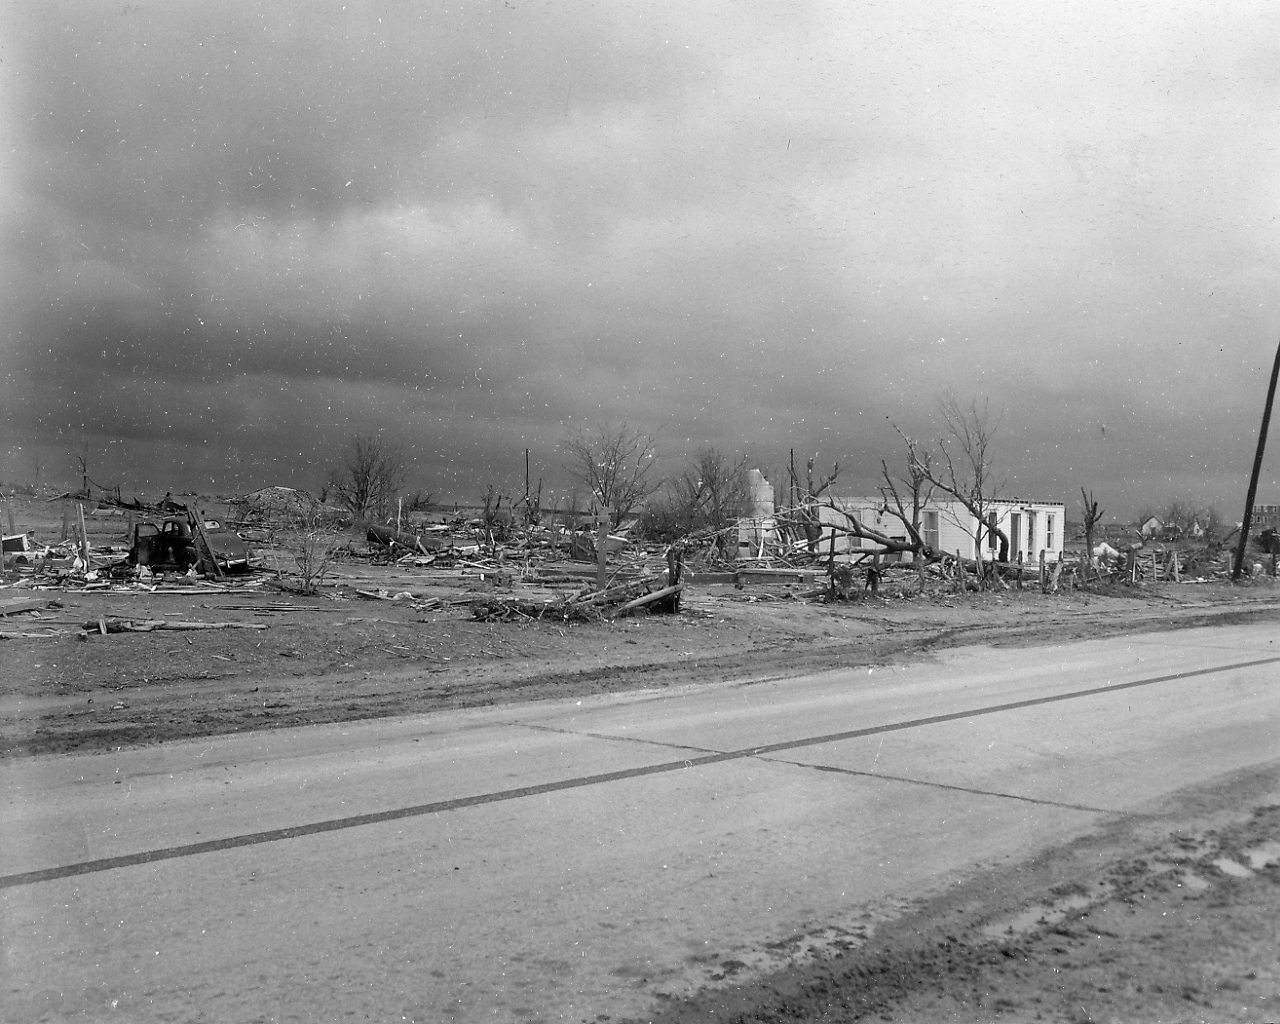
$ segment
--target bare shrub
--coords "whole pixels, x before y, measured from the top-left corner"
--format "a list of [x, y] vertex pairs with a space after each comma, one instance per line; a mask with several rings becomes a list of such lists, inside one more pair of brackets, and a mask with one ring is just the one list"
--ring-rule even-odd
[[330, 569], [335, 555], [342, 542], [341, 535], [333, 528], [325, 525], [318, 516], [302, 516], [297, 528], [288, 534], [286, 542], [301, 577], [300, 593], [310, 595], [317, 593]]

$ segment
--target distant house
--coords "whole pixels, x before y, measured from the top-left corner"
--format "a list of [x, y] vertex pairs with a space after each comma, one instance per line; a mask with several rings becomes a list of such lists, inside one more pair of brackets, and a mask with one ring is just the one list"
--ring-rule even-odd
[[1251, 529], [1258, 530], [1269, 528], [1280, 528], [1280, 505], [1274, 504], [1254, 504], [1251, 516]]
[[1155, 516], [1151, 516], [1139, 524], [1139, 532], [1143, 538], [1150, 538], [1158, 536], [1164, 530], [1164, 524], [1162, 520]]

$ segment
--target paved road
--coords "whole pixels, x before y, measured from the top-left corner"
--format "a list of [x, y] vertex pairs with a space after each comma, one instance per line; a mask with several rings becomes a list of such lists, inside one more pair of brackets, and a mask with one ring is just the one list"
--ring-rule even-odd
[[1280, 652], [1265, 625], [1188, 630], [1025, 650], [960, 649], [932, 662], [745, 685], [730, 684], [178, 743], [158, 748], [0, 763], [0, 1020], [243, 1020], [590, 1021], [641, 1013], [656, 1000], [852, 941], [912, 899], [936, 892], [976, 867], [1015, 858], [1088, 831], [1111, 816], [1138, 813], [1180, 788], [1243, 767], [1280, 761]]

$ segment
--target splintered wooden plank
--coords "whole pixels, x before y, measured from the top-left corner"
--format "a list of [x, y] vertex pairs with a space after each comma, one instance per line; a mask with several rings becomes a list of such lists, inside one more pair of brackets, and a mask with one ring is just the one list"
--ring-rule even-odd
[[0, 617], [34, 610], [43, 610], [48, 604], [48, 598], [9, 598], [0, 600]]

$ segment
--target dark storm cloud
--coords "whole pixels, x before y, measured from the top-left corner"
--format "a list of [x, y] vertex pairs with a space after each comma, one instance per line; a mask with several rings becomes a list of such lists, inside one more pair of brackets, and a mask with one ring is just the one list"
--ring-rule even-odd
[[14, 141], [2, 172], [3, 402], [10, 448], [5, 476], [23, 475], [16, 450], [80, 433], [98, 438], [112, 473], [167, 485], [161, 475], [314, 486], [337, 445], [354, 431], [385, 429], [412, 442], [422, 486], [471, 494], [478, 480], [511, 473], [532, 446], [552, 473], [555, 442], [569, 427], [612, 417], [663, 428], [663, 451], [675, 459], [707, 440], [777, 462], [792, 448], [844, 464], [851, 489], [870, 487], [900, 428], [927, 437], [940, 391], [993, 398], [1012, 487], [1069, 498], [1075, 487], [1227, 489], [1246, 461], [1274, 324], [1275, 199], [1265, 154], [1277, 141], [1276, 14], [1253, 4], [1225, 10], [1178, 2], [1156, 13], [1097, 4], [1034, 14], [1012, 3], [962, 11], [908, 3], [886, 9], [806, 2], [781, 12], [720, 3], [567, 5], [532, 3], [451, 6], [50, 4], [4, 12], [2, 128]]
[[171, 223], [196, 230], [223, 208], [266, 216], [333, 216], [348, 207], [396, 202], [408, 196], [432, 201], [498, 193], [503, 204], [528, 202], [527, 187], [540, 181], [540, 134], [571, 117], [610, 118], [613, 105], [632, 102], [667, 104], [667, 94], [685, 73], [689, 58], [674, 47], [655, 55], [643, 23], [537, 4], [528, 11], [481, 3], [452, 16], [440, 8], [381, 10], [367, 6], [213, 5], [181, 8], [103, 4], [60, 8], [61, 17], [24, 39], [29, 139], [43, 157], [32, 176], [36, 188], [88, 219], [107, 217], [133, 227]]

